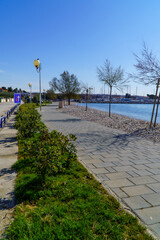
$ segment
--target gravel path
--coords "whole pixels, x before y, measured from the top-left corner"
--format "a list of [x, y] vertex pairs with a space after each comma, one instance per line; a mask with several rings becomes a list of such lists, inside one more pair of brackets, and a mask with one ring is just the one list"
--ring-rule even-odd
[[72, 105], [68, 106], [64, 106], [64, 108], [58, 110], [61, 112], [69, 114], [73, 116], [79, 117], [86, 120], [95, 122], [111, 128], [118, 129], [122, 130], [126, 132], [130, 135], [134, 135], [144, 137], [155, 142], [160, 142], [160, 124], [159, 124], [154, 128], [150, 128], [149, 126], [149, 122], [132, 118], [127, 117], [122, 115], [114, 114], [112, 112], [111, 117], [108, 116], [108, 112], [104, 112], [102, 111], [89, 108], [87, 109], [89, 110], [85, 111], [85, 107], [75, 105]]

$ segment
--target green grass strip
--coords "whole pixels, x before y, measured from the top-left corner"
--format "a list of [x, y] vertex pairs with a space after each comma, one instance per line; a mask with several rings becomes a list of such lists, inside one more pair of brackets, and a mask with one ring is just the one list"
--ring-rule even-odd
[[45, 188], [42, 190], [38, 183], [38, 178], [36, 174], [20, 173], [16, 182], [16, 196], [20, 203], [16, 208], [14, 216], [14, 220], [8, 231], [8, 235], [9, 239], [37, 240], [58, 239], [60, 240], [67, 239], [88, 240], [93, 239], [149, 239], [153, 239], [145, 233], [145, 228], [138, 224], [138, 220], [123, 210], [115, 199], [106, 192], [96, 180], [76, 161], [72, 165], [70, 169], [64, 174], [60, 174], [55, 177], [49, 177], [46, 179]]

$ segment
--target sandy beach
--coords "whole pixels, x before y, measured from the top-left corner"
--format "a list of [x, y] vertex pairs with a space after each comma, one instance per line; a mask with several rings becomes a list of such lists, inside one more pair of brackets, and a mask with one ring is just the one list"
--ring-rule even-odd
[[155, 128], [150, 128], [149, 126], [149, 122], [132, 118], [131, 118], [121, 115], [111, 113], [111, 117], [108, 116], [108, 112], [104, 112], [102, 111], [89, 108], [87, 109], [89, 110], [85, 111], [85, 107], [78, 106], [73, 104], [73, 105], [68, 106], [64, 106], [64, 107], [58, 110], [61, 112], [66, 113], [80, 118], [88, 121], [92, 121], [103, 125], [111, 128], [123, 130], [124, 131], [130, 135], [134, 135], [147, 138], [148, 139], [156, 142], [160, 142], [160, 124], [157, 124]]

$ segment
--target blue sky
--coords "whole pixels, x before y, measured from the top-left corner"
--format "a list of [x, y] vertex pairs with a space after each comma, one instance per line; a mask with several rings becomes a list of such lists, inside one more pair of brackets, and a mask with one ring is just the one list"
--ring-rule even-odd
[[[29, 91], [28, 83], [32, 83], [32, 91], [38, 91], [38, 74], [35, 69], [32, 61], [39, 57], [42, 64], [42, 89], [49, 89], [49, 82], [54, 77], [58, 77], [65, 70], [76, 75], [80, 81], [95, 89], [96, 94], [104, 92], [104, 87], [102, 83], [98, 81], [96, 68], [103, 65], [105, 59], [109, 59], [111, 63], [115, 68], [121, 65], [125, 72], [129, 73], [134, 71], [135, 59], [132, 52], [139, 53], [142, 48], [143, 41], [145, 41], [150, 50], [151, 49], [160, 60], [160, 0], [58, 0], [29, 0], [25, 1], [19, 0], [0, 0], [0, 86], [9, 86], [21, 88]], [[139, 95], [152, 94], [155, 90], [154, 86], [146, 87], [133, 82], [129, 82], [128, 91], [132, 94], [136, 94], [136, 88]], [[115, 88], [112, 93], [119, 93]], [[106, 87], [105, 92], [109, 91]], [[124, 89], [124, 94], [127, 90], [128, 89]]]

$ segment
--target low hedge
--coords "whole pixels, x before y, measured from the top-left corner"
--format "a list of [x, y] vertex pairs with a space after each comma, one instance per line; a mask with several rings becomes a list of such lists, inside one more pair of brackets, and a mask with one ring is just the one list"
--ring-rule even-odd
[[55, 175], [59, 173], [64, 173], [65, 169], [69, 167], [70, 163], [77, 158], [76, 154], [76, 150], [72, 142], [76, 139], [74, 135], [65, 136], [61, 133], [60, 133], [55, 130], [49, 133], [49, 132], [45, 126], [41, 121], [41, 117], [35, 108], [35, 104], [24, 104], [19, 108], [18, 113], [16, 117], [16, 122], [15, 126], [18, 130], [19, 148], [20, 146], [19, 155], [19, 160], [14, 166], [15, 170], [28, 167], [30, 171], [37, 174], [40, 178], [42, 183], [45, 182], [45, 176]]
[[41, 120], [41, 116], [36, 109], [36, 104], [31, 103], [29, 104], [24, 104], [19, 107], [18, 113], [16, 117], [16, 122], [15, 127], [18, 131], [18, 139], [26, 139], [34, 136], [35, 133], [44, 131], [46, 128], [44, 124], [43, 124]]

